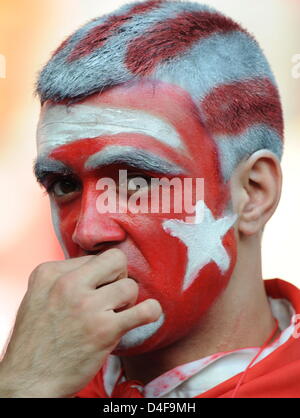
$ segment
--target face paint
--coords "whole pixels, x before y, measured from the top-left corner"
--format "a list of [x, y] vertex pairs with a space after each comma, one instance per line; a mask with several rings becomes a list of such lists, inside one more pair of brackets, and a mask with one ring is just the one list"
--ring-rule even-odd
[[124, 163], [138, 169], [163, 174], [175, 175], [184, 174], [184, 170], [179, 166], [166, 159], [163, 159], [152, 153], [135, 147], [127, 146], [111, 146], [103, 148], [103, 150], [95, 154], [88, 159], [85, 165], [85, 168], [90, 169], [106, 166], [113, 164], [120, 164]]
[[63, 240], [61, 235], [60, 226], [60, 221], [58, 213], [58, 209], [56, 203], [53, 199], [50, 199], [51, 212], [52, 220], [53, 227], [57, 238], [62, 249], [65, 257], [66, 259], [68, 256], [68, 252], [66, 248]]
[[180, 220], [168, 220], [163, 223], [163, 229], [172, 236], [177, 238], [187, 246], [187, 266], [183, 284], [183, 290], [187, 289], [197, 277], [202, 268], [212, 261], [217, 265], [223, 274], [227, 271], [230, 265], [230, 259], [222, 243], [222, 239], [234, 224], [236, 220], [236, 216], [232, 215], [215, 220], [209, 208], [204, 204], [204, 215], [200, 222], [198, 218], [202, 206], [202, 202], [198, 201], [196, 207], [196, 216], [195, 223], [187, 223]]
[[136, 328], [131, 330], [122, 337], [118, 346], [118, 350], [125, 350], [142, 344], [148, 339], [156, 333], [162, 325], [164, 321], [164, 314], [162, 314], [160, 318], [156, 321], [152, 323], [142, 326]]
[[38, 129], [38, 152], [41, 154], [46, 154], [57, 147], [74, 141], [74, 139], [90, 138], [94, 138], [106, 135], [115, 135], [121, 133], [136, 133], [151, 136], [165, 144], [174, 147], [178, 147], [181, 143], [179, 135], [173, 127], [160, 118], [145, 112], [139, 110], [127, 109], [99, 106], [90, 106], [82, 104], [69, 107], [62, 105], [49, 106], [40, 121]]
[[[128, 275], [137, 281], [139, 288], [138, 302], [150, 297], [159, 300], [163, 309], [163, 315], [156, 323], [136, 328], [125, 335], [115, 353], [127, 355], [140, 353], [167, 345], [187, 334], [198, 323], [226, 285], [232, 273], [235, 262], [236, 248], [233, 228], [234, 217], [223, 217], [229, 202], [229, 189], [222, 181], [216, 146], [199, 122], [196, 110], [188, 95], [179, 88], [165, 84], [157, 84], [154, 91], [152, 83], [142, 83], [136, 85], [116, 87], [100, 95], [96, 95], [76, 104], [79, 116], [81, 106], [99, 108], [101, 112], [105, 108], [139, 112], [160, 119], [179, 135], [180, 144], [163, 141], [158, 137], [156, 129], [144, 131], [143, 119], [137, 124], [133, 132], [128, 132], [126, 123], [123, 128], [118, 120], [109, 122], [118, 126], [119, 134], [101, 134], [92, 138], [76, 138], [77, 128], [69, 132], [71, 139], [62, 145], [57, 146], [56, 137], [44, 137], [40, 151], [44, 157], [46, 149], [52, 150], [47, 157], [63, 164], [63, 170], [73, 173], [80, 187], [75, 188], [67, 200], [55, 198], [58, 211], [60, 235], [71, 258], [100, 252], [112, 247], [120, 248], [128, 257]], [[96, 208], [96, 201], [99, 193], [95, 187], [99, 178], [107, 177], [117, 179], [119, 169], [133, 165], [132, 171], [137, 174], [139, 156], [142, 166], [139, 176], [154, 175], [165, 170], [170, 178], [175, 175], [180, 177], [203, 178], [205, 183], [205, 216], [202, 223], [188, 224], [184, 222], [186, 214], [138, 213], [115, 213], [99, 214]], [[47, 118], [47, 109], [57, 109], [57, 126], [61, 126], [64, 121], [59, 111], [61, 105], [47, 104], [42, 115], [40, 126], [44, 126], [43, 118]], [[146, 172], [149, 161], [156, 170]], [[155, 164], [152, 156], [158, 157]], [[132, 149], [139, 150], [133, 155]], [[124, 152], [120, 158], [122, 147]]]

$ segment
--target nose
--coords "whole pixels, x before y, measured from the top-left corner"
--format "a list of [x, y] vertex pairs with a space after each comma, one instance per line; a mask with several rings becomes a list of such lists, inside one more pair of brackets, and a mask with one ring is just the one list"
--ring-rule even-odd
[[116, 215], [109, 213], [101, 214], [97, 211], [94, 193], [90, 194], [87, 194], [82, 198], [81, 209], [72, 237], [73, 242], [86, 252], [91, 253], [95, 253], [104, 250], [121, 242], [126, 239], [126, 232], [119, 223], [115, 219]]

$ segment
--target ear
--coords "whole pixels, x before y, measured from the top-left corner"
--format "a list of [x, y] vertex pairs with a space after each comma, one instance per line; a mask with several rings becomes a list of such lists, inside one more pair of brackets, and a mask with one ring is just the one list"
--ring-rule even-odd
[[238, 229], [241, 234], [248, 235], [252, 235], [262, 231], [265, 225], [274, 212], [280, 199], [282, 183], [282, 176], [280, 163], [277, 157], [269, 151], [265, 150], [260, 150], [251, 155], [247, 160], [239, 164], [234, 173], [231, 179], [231, 186], [233, 207], [239, 218], [238, 225]]

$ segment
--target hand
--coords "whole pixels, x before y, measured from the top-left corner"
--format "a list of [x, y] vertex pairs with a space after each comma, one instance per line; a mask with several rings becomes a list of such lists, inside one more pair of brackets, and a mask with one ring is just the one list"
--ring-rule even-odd
[[157, 320], [161, 313], [161, 308], [157, 300], [149, 299], [135, 305], [138, 294], [138, 284], [127, 276], [127, 258], [119, 249], [112, 249], [96, 256], [88, 256], [56, 262], [51, 262], [40, 265], [31, 273], [27, 292], [20, 306], [11, 338], [4, 358], [0, 364], [0, 397], [70, 397], [84, 387], [94, 376], [101, 367], [106, 357], [116, 346], [123, 335], [131, 329]]

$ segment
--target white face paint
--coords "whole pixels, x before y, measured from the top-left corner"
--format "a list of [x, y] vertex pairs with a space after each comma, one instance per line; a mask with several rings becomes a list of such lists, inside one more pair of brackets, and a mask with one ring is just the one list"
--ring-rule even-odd
[[58, 213], [58, 209], [56, 203], [50, 197], [50, 202], [51, 212], [52, 222], [55, 233], [61, 247], [63, 251], [65, 258], [68, 258], [69, 256], [68, 252], [65, 246], [61, 235], [60, 226], [60, 222]]
[[131, 348], [141, 344], [148, 339], [154, 335], [162, 325], [164, 322], [164, 315], [162, 314], [158, 320], [152, 323], [135, 328], [126, 333], [121, 339], [116, 349], [122, 350]]
[[[210, 210], [203, 201], [198, 201], [196, 207], [196, 214], [195, 223], [189, 223], [179, 220], [168, 220], [163, 222], [163, 229], [172, 236], [176, 237], [182, 241], [187, 247], [187, 267], [183, 283], [183, 290], [186, 290], [193, 282], [203, 267], [212, 261], [216, 263], [222, 273], [226, 272], [230, 265], [230, 259], [222, 243], [222, 239], [234, 224], [237, 218], [237, 215], [230, 215], [216, 220], [213, 216]], [[199, 212], [204, 209], [203, 215]]]
[[177, 148], [183, 145], [179, 134], [173, 126], [166, 121], [149, 113], [139, 110], [108, 107], [98, 105], [96, 106], [79, 104], [68, 107], [64, 105], [51, 105], [45, 107], [41, 114], [37, 131], [37, 140], [38, 154], [47, 155], [55, 148], [80, 139], [94, 138], [106, 135], [114, 135], [122, 133], [130, 133], [143, 134], [152, 137], [166, 145]]

